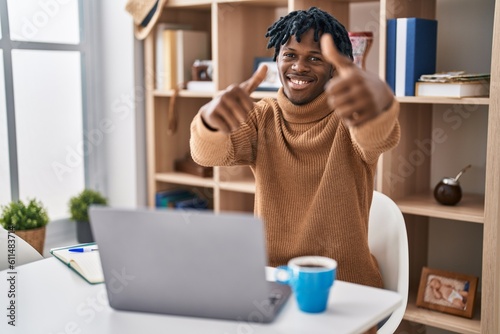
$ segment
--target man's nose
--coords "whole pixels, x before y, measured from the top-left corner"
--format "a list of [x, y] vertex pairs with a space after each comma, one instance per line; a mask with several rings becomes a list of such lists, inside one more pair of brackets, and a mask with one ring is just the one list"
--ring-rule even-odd
[[293, 63], [292, 68], [294, 70], [298, 72], [306, 72], [310, 69], [306, 59], [302, 58], [297, 58], [295, 62]]

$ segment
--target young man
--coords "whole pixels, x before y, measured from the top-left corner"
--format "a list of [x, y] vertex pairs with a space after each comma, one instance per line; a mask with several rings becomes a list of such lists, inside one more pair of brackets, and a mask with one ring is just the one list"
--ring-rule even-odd
[[269, 266], [285, 265], [290, 258], [306, 255], [322, 255], [338, 261], [337, 277], [342, 280], [378, 287], [383, 286], [377, 265], [368, 248], [367, 228], [376, 164], [380, 154], [394, 147], [399, 141], [398, 104], [388, 86], [375, 75], [361, 70], [352, 63], [352, 49], [346, 29], [330, 14], [313, 7], [306, 11], [295, 11], [281, 18], [268, 29], [269, 47], [275, 47], [275, 57], [283, 87], [278, 91], [277, 99], [266, 98], [256, 103], [248, 96], [265, 78], [266, 68], [259, 70], [247, 81], [229, 86], [225, 91], [201, 108], [191, 125], [191, 150], [194, 160], [201, 165], [212, 166], [249, 165], [254, 173], [256, 182], [255, 213], [265, 222]]

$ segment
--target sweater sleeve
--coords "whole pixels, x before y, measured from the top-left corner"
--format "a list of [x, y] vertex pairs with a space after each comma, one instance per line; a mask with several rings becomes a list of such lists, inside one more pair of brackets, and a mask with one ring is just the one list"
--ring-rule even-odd
[[253, 165], [256, 153], [256, 111], [254, 107], [247, 121], [241, 124], [239, 129], [228, 135], [218, 131], [213, 131], [207, 128], [202, 119], [200, 114], [196, 115], [191, 124], [190, 148], [192, 157], [195, 162], [204, 166], [212, 166]]
[[350, 133], [357, 151], [358, 151], [365, 162], [369, 163], [374, 163], [381, 154], [393, 148], [399, 143], [400, 135], [400, 128], [398, 118], [400, 107], [398, 100], [394, 100], [390, 108], [377, 117], [359, 126], [350, 128]]
[[193, 160], [197, 163], [204, 166], [217, 166], [222, 165], [224, 161], [226, 161], [231, 154], [232, 150], [231, 143], [229, 136], [218, 131], [213, 131], [207, 128], [203, 122], [199, 113], [192, 120], [191, 126], [190, 149]]

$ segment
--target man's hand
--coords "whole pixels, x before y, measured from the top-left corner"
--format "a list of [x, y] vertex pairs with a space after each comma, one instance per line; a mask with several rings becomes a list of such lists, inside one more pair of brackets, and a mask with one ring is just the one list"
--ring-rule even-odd
[[321, 38], [321, 47], [322, 53], [326, 60], [334, 66], [338, 75], [331, 79], [325, 87], [325, 91], [328, 97], [328, 104], [343, 118], [347, 125], [352, 126], [358, 126], [376, 117], [391, 106], [394, 97], [389, 87], [377, 75], [363, 70], [358, 67], [347, 57], [339, 53], [330, 34], [324, 34]]
[[252, 76], [252, 77], [239, 85], [234, 84], [230, 86], [206, 105], [202, 106], [201, 111], [201, 116], [204, 122], [211, 128], [227, 134], [239, 128], [240, 124], [247, 119], [248, 113], [253, 107], [253, 101], [250, 95], [259, 85], [265, 79], [267, 72], [267, 66], [261, 66]]

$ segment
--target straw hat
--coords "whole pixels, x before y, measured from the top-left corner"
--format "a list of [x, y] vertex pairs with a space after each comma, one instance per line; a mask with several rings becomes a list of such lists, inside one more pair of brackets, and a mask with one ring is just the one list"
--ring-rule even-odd
[[132, 15], [134, 23], [134, 33], [137, 39], [141, 40], [145, 39], [157, 22], [161, 14], [163, 8], [167, 0], [128, 0], [125, 7], [126, 11]]

